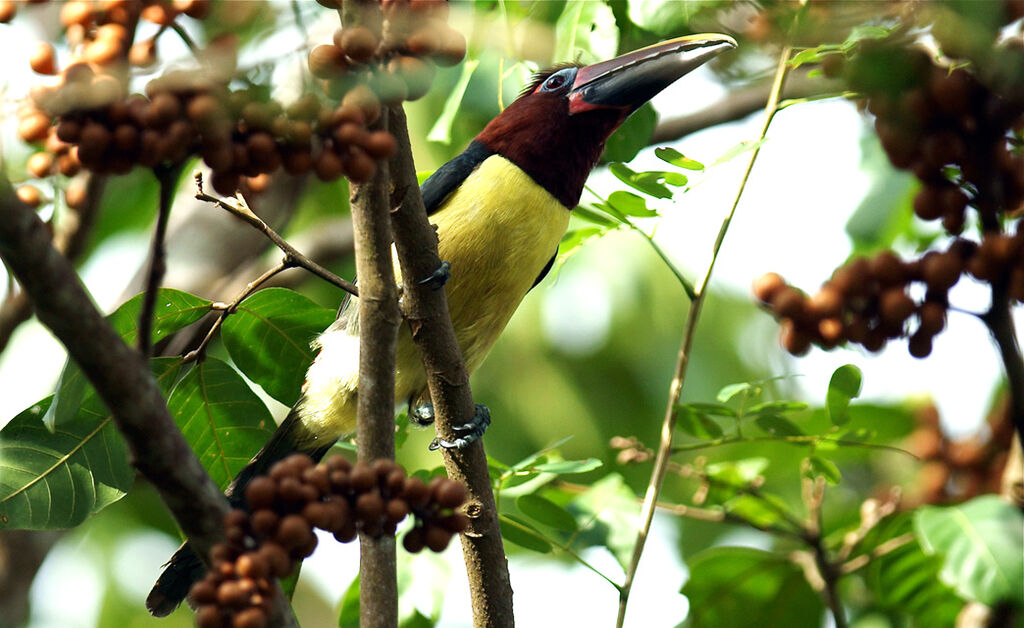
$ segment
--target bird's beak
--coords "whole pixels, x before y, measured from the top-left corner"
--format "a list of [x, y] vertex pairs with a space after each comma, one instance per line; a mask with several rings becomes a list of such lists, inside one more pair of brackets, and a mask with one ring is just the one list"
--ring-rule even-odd
[[598, 109], [621, 109], [628, 115], [672, 83], [724, 51], [735, 48], [737, 44], [733, 38], [723, 34], [694, 34], [673, 39], [630, 52], [615, 58], [580, 68], [576, 75], [569, 97], [569, 110], [571, 114]]

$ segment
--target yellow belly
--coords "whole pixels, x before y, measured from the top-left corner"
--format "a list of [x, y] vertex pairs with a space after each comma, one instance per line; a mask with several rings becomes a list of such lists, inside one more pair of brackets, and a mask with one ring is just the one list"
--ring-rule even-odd
[[[468, 370], [472, 373], [482, 362], [544, 266], [554, 254], [568, 224], [570, 211], [510, 161], [495, 155], [484, 161], [430, 219], [438, 228], [440, 258], [451, 263], [451, 276], [445, 288], [456, 336]], [[318, 341], [322, 349], [316, 363], [309, 370], [302, 409], [303, 421], [309, 433], [331, 439], [354, 429], [358, 375], [358, 338], [343, 330], [325, 332]], [[396, 402], [400, 403], [423, 392], [426, 382], [421, 362], [406, 325], [399, 330], [396, 378]], [[396, 281], [402, 282], [396, 259]]]

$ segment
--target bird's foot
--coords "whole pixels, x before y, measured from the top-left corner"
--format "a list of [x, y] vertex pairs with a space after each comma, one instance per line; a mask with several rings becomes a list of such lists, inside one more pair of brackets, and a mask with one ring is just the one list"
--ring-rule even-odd
[[[436, 437], [431, 443], [429, 449], [433, 451], [440, 448], [451, 449], [461, 449], [480, 439], [491, 422], [490, 410], [484, 405], [475, 403], [475, 412], [473, 417], [468, 423], [451, 427], [458, 437], [450, 441]], [[433, 415], [433, 410], [431, 406], [431, 418]]]
[[417, 282], [420, 285], [426, 285], [435, 290], [439, 289], [444, 286], [450, 277], [450, 272], [451, 264], [446, 261], [441, 261], [440, 266], [429, 276]]

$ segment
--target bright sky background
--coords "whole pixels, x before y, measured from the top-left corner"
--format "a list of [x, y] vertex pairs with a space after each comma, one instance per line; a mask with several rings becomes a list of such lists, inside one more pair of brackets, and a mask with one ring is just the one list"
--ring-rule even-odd
[[[721, 253], [711, 288], [748, 295], [752, 279], [772, 269], [804, 289], [812, 292], [851, 251], [843, 226], [867, 189], [868, 177], [860, 169], [859, 141], [865, 122], [849, 102], [832, 101], [791, 108], [777, 115]], [[931, 359], [910, 358], [903, 342], [894, 342], [877, 357], [858, 350], [813, 351], [786, 368], [805, 375], [798, 382], [807, 401], [820, 403], [833, 369], [848, 362], [864, 371], [864, 399], [893, 401], [913, 396], [933, 397], [945, 422], [955, 433], [966, 433], [978, 426], [994, 386], [1001, 376], [997, 355], [984, 327], [971, 316], [950, 314], [947, 332], [937, 337]], [[556, 570], [552, 562], [515, 558], [511, 563], [519, 625], [607, 625], [615, 613], [617, 595], [612, 587], [579, 565]], [[746, 158], [739, 158], [721, 168], [668, 211], [658, 227], [658, 242], [678, 264], [694, 276], [707, 262], [714, 237], [734, 195]], [[61, 626], [72, 628], [94, 626], [101, 591], [89, 559], [64, 544], [49, 556], [34, 588], [34, 628]], [[51, 392], [65, 357], [62, 348], [36, 321], [22, 325], [0, 359], [0, 424]], [[665, 625], [666, 618], [679, 619], [687, 600], [677, 593], [686, 567], [677, 560], [673, 525], [658, 519], [633, 591], [629, 625]], [[597, 337], [608, 332], [611, 286], [601, 269], [569, 263], [546, 295], [543, 307], [563, 314], [545, 317], [545, 333], [554, 344], [572, 335], [559, 324], [567, 321]], [[107, 246], [104, 255], [89, 262], [81, 272], [97, 303], [106, 310], [115, 306], [127, 277], [123, 269], [139, 267], [145, 257], [149, 237], [128, 237]], [[357, 563], [355, 548], [325, 541], [302, 571], [329, 600], [338, 599], [354, 575]], [[761, 121], [755, 117], [700, 133], [674, 145], [685, 154], [708, 164], [735, 143], [756, 137]], [[140, 603], [173, 543], [164, 537], [132, 540], [124, 564], [124, 586], [138, 589]], [[723, 92], [699, 70], [656, 99], [657, 108], [677, 112], [713, 101]], [[445, 626], [471, 626], [460, 549], [454, 544], [444, 556], [454, 580], [447, 588]], [[17, 59], [39, 38], [20, 28], [5, 28], [0, 39], [0, 54]], [[32, 75], [19, 63], [7, 63], [5, 78], [9, 85], [23, 84]], [[609, 556], [594, 551], [584, 556], [615, 577], [621, 572]], [[662, 169], [662, 163], [648, 150], [634, 161], [634, 169]], [[0, 137], [9, 155], [18, 143], [5, 120]], [[607, 173], [590, 182], [599, 188], [615, 184]], [[957, 291], [971, 298], [971, 281], [962, 279]], [[777, 347], [750, 347], [757, 354], [777, 354]], [[1017, 329], [1024, 327], [1024, 312], [1016, 308]], [[594, 246], [615, 247], [614, 237]], [[420, 606], [429, 612], [429, 597]], [[0, 286], [7, 279], [0, 268]]]

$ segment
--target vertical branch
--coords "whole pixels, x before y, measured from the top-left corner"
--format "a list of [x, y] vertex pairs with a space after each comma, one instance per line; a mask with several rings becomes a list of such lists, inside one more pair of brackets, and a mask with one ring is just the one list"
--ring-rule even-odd
[[[360, 344], [357, 432], [358, 458], [368, 462], [381, 458], [394, 459], [394, 398], [397, 333], [400, 317], [391, 250], [391, 231], [386, 191], [387, 165], [381, 162], [374, 178], [365, 184], [352, 185], [350, 198], [354, 232], [354, 248], [360, 295], [358, 299]], [[360, 534], [360, 625], [366, 627], [396, 626], [398, 621], [397, 596], [396, 548], [394, 535], [387, 535], [374, 539]]]
[[[733, 203], [721, 226], [714, 245], [710, 263], [696, 291], [696, 298], [692, 301], [688, 312], [661, 431], [659, 444], [642, 508], [642, 524], [637, 536], [632, 557], [621, 589], [616, 627], [622, 628], [630, 592], [649, 532], [672, 450], [672, 443], [677, 417], [677, 408], [685, 379], [696, 329], [706, 296], [708, 285], [721, 247], [759, 153], [759, 147], [753, 150]], [[779, 99], [787, 72], [791, 47], [787, 44], [781, 51], [771, 92], [765, 108], [765, 117], [758, 139], [763, 141], [778, 105]]]
[[175, 190], [175, 184], [181, 170], [180, 166], [159, 166], [153, 170], [159, 185], [159, 204], [157, 222], [152, 243], [145, 291], [138, 320], [138, 349], [143, 356], [148, 357], [151, 352], [151, 336], [157, 290], [166, 272], [166, 260], [165, 239], [170, 212]]
[[[473, 418], [475, 410], [469, 379], [450, 319], [445, 292], [416, 282], [415, 278], [429, 277], [440, 265], [436, 234], [429, 222], [417, 184], [404, 111], [398, 106], [390, 110], [390, 126], [399, 148], [391, 159], [393, 224], [397, 253], [405, 283], [403, 294], [404, 314], [423, 361], [435, 414], [435, 425], [441, 438], [453, 439], [452, 425], [466, 424]], [[475, 626], [513, 626], [512, 591], [482, 439], [462, 449], [442, 449], [448, 476], [467, 485], [469, 492], [467, 512], [471, 526], [461, 538], [471, 593]]]

